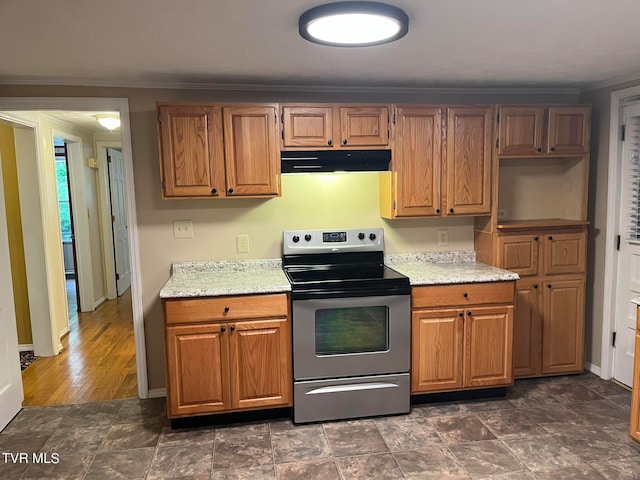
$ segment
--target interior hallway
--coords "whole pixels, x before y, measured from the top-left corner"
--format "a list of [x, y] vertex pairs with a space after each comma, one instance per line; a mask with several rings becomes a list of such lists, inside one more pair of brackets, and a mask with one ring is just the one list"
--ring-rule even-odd
[[134, 335], [132, 313], [131, 289], [120, 297], [106, 302], [92, 312], [79, 313], [70, 317], [70, 332], [62, 341], [64, 349], [59, 355], [52, 357], [38, 357], [31, 366], [22, 372], [25, 398], [23, 405], [30, 406], [55, 405], [137, 397], [137, 388]]

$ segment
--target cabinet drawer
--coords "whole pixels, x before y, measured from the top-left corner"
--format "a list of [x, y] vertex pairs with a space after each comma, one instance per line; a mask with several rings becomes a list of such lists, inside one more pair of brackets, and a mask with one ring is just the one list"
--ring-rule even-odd
[[461, 284], [437, 286], [414, 287], [412, 291], [412, 308], [438, 307], [445, 306], [464, 307], [468, 305], [491, 304], [513, 303], [514, 299], [514, 281], [506, 282], [494, 282], [470, 284]]
[[202, 322], [221, 320], [238, 320], [252, 318], [284, 317], [288, 315], [288, 303], [286, 294], [235, 296], [181, 300], [168, 300], [164, 301], [165, 318], [166, 324], [172, 324]]

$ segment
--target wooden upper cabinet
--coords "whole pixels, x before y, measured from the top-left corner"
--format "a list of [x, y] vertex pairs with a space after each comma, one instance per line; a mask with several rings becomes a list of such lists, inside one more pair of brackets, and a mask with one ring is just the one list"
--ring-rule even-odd
[[587, 106], [552, 106], [547, 108], [535, 106], [505, 106], [499, 108], [499, 143], [498, 154], [503, 155], [577, 155], [589, 152], [590, 132], [590, 121], [591, 109]]
[[287, 150], [319, 149], [324, 150], [337, 148], [346, 149], [389, 149], [389, 105], [353, 104], [283, 104], [281, 108], [282, 134], [282, 149]]
[[340, 123], [340, 146], [345, 147], [388, 147], [390, 134], [389, 131], [389, 108], [386, 106], [381, 106], [371, 107], [364, 106], [360, 107], [339, 107]]
[[449, 215], [466, 214], [489, 214], [491, 209], [491, 174], [493, 109], [489, 107], [479, 107], [459, 108], [448, 108], [447, 120], [444, 179], [446, 178], [445, 213]]
[[223, 107], [224, 135], [224, 142], [226, 166], [226, 196], [277, 196], [279, 192], [280, 157], [279, 152], [277, 113], [277, 106], [235, 106]]
[[534, 155], [543, 151], [543, 130], [544, 108], [538, 107], [501, 107], [499, 111], [499, 154], [520, 154], [525, 155], [529, 154]]
[[523, 276], [538, 275], [538, 264], [539, 240], [540, 236], [536, 234], [520, 235], [500, 236], [497, 240], [497, 266], [517, 273]]
[[158, 103], [159, 146], [161, 163], [161, 177], [163, 189], [163, 198], [222, 198], [235, 196], [266, 197], [279, 195], [279, 176], [280, 172], [277, 104], [240, 104], [233, 106], [222, 106], [215, 104], [188, 104]]
[[210, 197], [224, 191], [224, 157], [222, 141], [222, 122], [221, 109], [215, 106], [185, 105], [158, 105], [158, 114], [159, 144], [164, 198], [179, 197]]
[[394, 170], [396, 177], [396, 205], [395, 216], [400, 217], [440, 215], [441, 211], [441, 192], [440, 188], [441, 178], [441, 136], [442, 110], [437, 108], [401, 106], [396, 109], [395, 143], [393, 147], [394, 163]]
[[329, 107], [299, 106], [292, 106], [284, 105], [282, 108], [283, 132], [283, 147], [312, 147], [323, 148], [334, 146], [333, 117], [333, 109]]
[[548, 110], [548, 152], [556, 154], [580, 154], [588, 152], [590, 147], [590, 107], [550, 107]]

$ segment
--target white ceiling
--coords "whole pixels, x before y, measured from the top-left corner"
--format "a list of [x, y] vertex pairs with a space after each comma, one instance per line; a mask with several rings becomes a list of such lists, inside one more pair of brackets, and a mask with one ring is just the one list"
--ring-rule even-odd
[[[41, 112], [45, 115], [59, 121], [93, 132], [108, 132], [110, 131], [101, 125], [100, 125], [96, 117], [98, 115], [107, 115], [117, 117], [119, 117], [119, 112], [87, 111], [64, 111], [48, 110]], [[118, 128], [113, 131], [119, 132], [121, 128]]]
[[377, 47], [340, 49], [308, 43], [297, 34], [297, 19], [305, 10], [332, 0], [111, 0], [107, 1], [49, 0], [0, 1], [0, 84], [67, 84], [141, 86], [192, 86], [200, 88], [216, 84], [247, 84], [285, 88], [289, 86], [364, 86], [392, 88], [493, 87], [583, 89], [640, 76], [640, 0], [387, 0], [406, 11], [410, 19], [409, 35], [394, 43]]

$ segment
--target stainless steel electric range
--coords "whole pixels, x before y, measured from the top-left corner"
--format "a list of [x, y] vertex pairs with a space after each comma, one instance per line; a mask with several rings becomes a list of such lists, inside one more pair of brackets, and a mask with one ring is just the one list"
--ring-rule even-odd
[[283, 268], [292, 286], [292, 310], [294, 389], [294, 422], [299, 423], [409, 412], [410, 395], [410, 290], [409, 279], [383, 264], [384, 230], [364, 229], [284, 231]]

